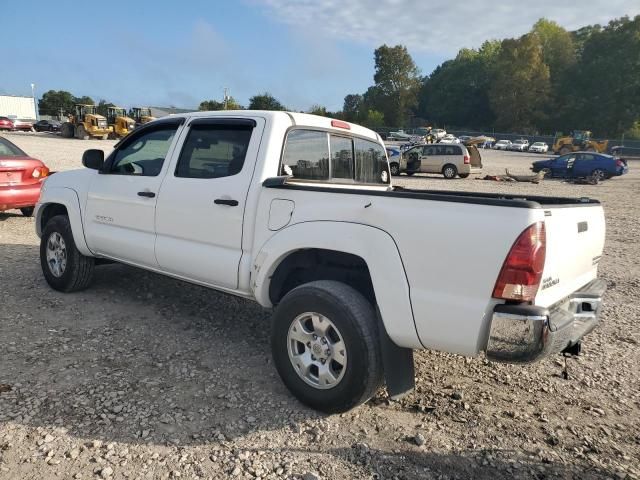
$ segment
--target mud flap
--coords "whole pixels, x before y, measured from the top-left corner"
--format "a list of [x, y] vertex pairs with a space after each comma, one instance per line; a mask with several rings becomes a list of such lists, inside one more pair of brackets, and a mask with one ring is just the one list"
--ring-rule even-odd
[[397, 346], [388, 335], [384, 326], [379, 309], [376, 306], [376, 312], [383, 364], [386, 386], [389, 397], [393, 400], [399, 400], [413, 390], [415, 385], [415, 372], [414, 365], [413, 350]]

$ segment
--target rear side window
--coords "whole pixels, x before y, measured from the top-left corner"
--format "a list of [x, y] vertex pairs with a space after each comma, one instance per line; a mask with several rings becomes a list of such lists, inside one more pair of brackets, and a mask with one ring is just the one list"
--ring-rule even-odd
[[331, 177], [333, 178], [354, 180], [354, 169], [353, 146], [351, 138], [338, 136], [334, 135], [330, 135], [331, 165]]
[[386, 150], [376, 142], [318, 131], [297, 129], [290, 131], [287, 137], [283, 155], [281, 174], [290, 176], [296, 179], [353, 183], [384, 184], [389, 184], [389, 177]]
[[175, 177], [210, 179], [236, 175], [242, 170], [252, 133], [252, 127], [239, 125], [192, 125], [180, 155], [175, 173]]
[[377, 184], [388, 184], [390, 180], [385, 149], [377, 143], [357, 138], [354, 139], [355, 153], [355, 180], [360, 183]]
[[282, 165], [282, 174], [291, 176], [297, 179], [320, 180], [329, 180], [329, 147], [327, 134], [323, 132], [299, 129], [301, 130], [293, 130], [288, 134], [284, 151]]

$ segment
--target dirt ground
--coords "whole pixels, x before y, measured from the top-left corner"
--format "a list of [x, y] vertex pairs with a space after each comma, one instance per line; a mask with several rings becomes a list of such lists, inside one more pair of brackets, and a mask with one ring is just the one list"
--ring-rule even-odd
[[[99, 266], [91, 289], [67, 296], [49, 289], [41, 274], [33, 220], [12, 212], [0, 213], [0, 384], [0, 479], [99, 478], [128, 479], [182, 478], [295, 479], [539, 479], [640, 478], [640, 305], [640, 220], [640, 163], [631, 163], [631, 174], [593, 186], [546, 180], [541, 185], [500, 183], [470, 179], [447, 181], [435, 176], [400, 177], [395, 183], [425, 188], [592, 197], [602, 200], [607, 215], [607, 242], [599, 272], [608, 284], [602, 325], [585, 339], [583, 355], [569, 362], [569, 380], [561, 378], [562, 358], [558, 356], [530, 366], [492, 365], [482, 357], [471, 359], [430, 351], [416, 353], [417, 390], [399, 403], [389, 403], [382, 392], [365, 405], [344, 415], [324, 416], [304, 407], [288, 394], [271, 363], [269, 349], [269, 314], [256, 304], [122, 265]], [[70, 140], [44, 134], [6, 134], [13, 142], [57, 171], [79, 167], [83, 150], [98, 147], [109, 150], [115, 142]], [[487, 173], [526, 173], [535, 155], [488, 151], [482, 153]]]

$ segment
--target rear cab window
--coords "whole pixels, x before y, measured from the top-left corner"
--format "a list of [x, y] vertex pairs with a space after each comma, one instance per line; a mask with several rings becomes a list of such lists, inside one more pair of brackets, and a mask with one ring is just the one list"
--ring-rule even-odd
[[386, 152], [383, 146], [376, 142], [368, 139], [334, 132], [310, 129], [299, 128], [290, 130], [286, 137], [279, 175], [289, 176], [291, 180], [353, 185], [371, 185], [384, 186], [389, 185], [390, 181]]

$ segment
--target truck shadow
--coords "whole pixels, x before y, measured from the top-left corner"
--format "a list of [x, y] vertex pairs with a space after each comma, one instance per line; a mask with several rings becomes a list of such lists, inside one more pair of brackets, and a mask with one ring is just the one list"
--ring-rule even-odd
[[321, 416], [297, 402], [286, 390], [272, 365], [269, 345], [270, 315], [255, 303], [119, 264], [97, 266], [93, 284], [87, 291], [64, 295], [49, 288], [41, 275], [37, 245], [0, 245], [0, 271], [3, 306], [0, 312], [0, 383], [11, 389], [0, 393], [0, 421], [50, 428], [64, 427], [76, 437], [122, 442], [187, 445], [222, 441], [260, 430], [267, 431]]

